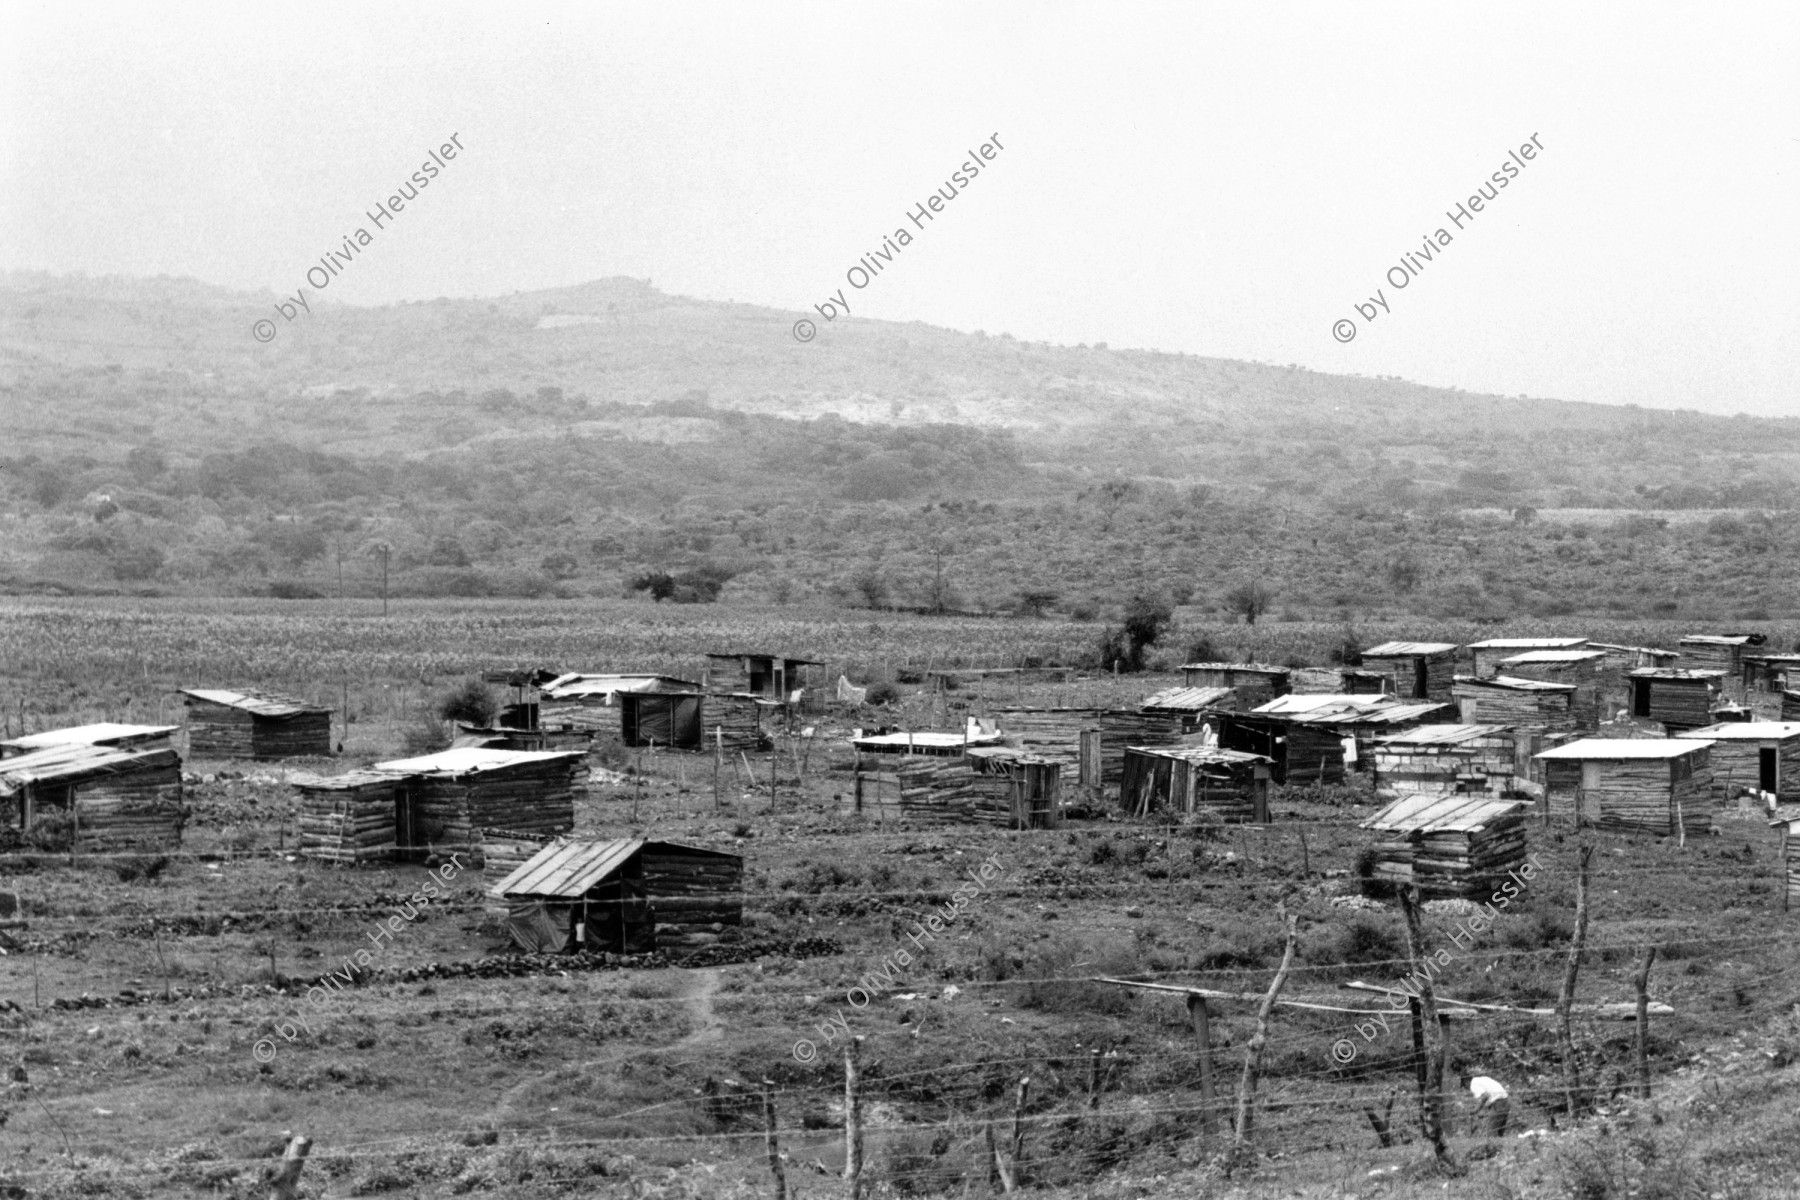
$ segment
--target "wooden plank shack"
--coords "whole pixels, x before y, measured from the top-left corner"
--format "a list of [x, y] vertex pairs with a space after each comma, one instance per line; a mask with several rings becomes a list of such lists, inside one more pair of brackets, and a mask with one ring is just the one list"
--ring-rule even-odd
[[1456, 672], [1459, 647], [1453, 644], [1395, 641], [1382, 644], [1362, 652], [1362, 670], [1384, 674], [1393, 680], [1392, 692], [1397, 698], [1449, 702]]
[[1715, 799], [1721, 806], [1733, 802], [1742, 791], [1751, 790], [1775, 797], [1775, 803], [1800, 803], [1800, 722], [1752, 721], [1717, 724], [1679, 733], [1675, 737], [1713, 741], [1711, 761], [1715, 782]]
[[1373, 844], [1368, 878], [1399, 888], [1415, 884], [1423, 895], [1439, 898], [1489, 896], [1523, 863], [1526, 852], [1525, 803], [1483, 796], [1414, 794], [1401, 797], [1361, 825], [1386, 836]]
[[1291, 669], [1284, 667], [1252, 663], [1197, 662], [1182, 665], [1184, 687], [1192, 688], [1225, 688], [1235, 691], [1244, 707], [1254, 707], [1291, 692]]
[[1576, 688], [1572, 705], [1578, 728], [1587, 731], [1596, 730], [1600, 722], [1604, 653], [1596, 650], [1533, 650], [1500, 660], [1501, 673], [1506, 677], [1572, 685]]
[[991, 714], [1001, 732], [1027, 749], [1047, 757], [1074, 761], [1080, 764], [1080, 783], [1105, 790], [1118, 787], [1122, 777], [1125, 746], [1178, 744], [1189, 726], [1183, 714], [1124, 709], [1015, 707], [993, 709]]
[[1639, 669], [1672, 667], [1679, 656], [1677, 651], [1641, 646], [1592, 642], [1587, 648], [1603, 653], [1601, 677], [1603, 711], [1630, 710], [1631, 689], [1628, 677], [1631, 672]]
[[1658, 722], [1670, 733], [1702, 727], [1714, 723], [1713, 710], [1720, 701], [1724, 677], [1721, 671], [1666, 668], [1644, 668], [1629, 672], [1627, 678], [1631, 688], [1630, 713], [1631, 717]]
[[331, 753], [332, 710], [303, 701], [256, 690], [183, 689], [181, 693], [186, 699], [189, 755], [264, 760], [297, 757], [328, 757]]
[[1120, 798], [1125, 813], [1145, 817], [1155, 810], [1184, 814], [1206, 813], [1225, 823], [1267, 823], [1272, 762], [1266, 756], [1208, 746], [1178, 746], [1126, 747]]
[[1578, 728], [1574, 707], [1576, 685], [1501, 676], [1489, 679], [1478, 679], [1472, 676], [1457, 676], [1452, 694], [1462, 722], [1507, 725], [1519, 730], [1540, 733], [1569, 733]]
[[1713, 820], [1711, 741], [1692, 739], [1612, 739], [1586, 738], [1537, 755], [1545, 767], [1545, 799], [1540, 811], [1607, 831], [1675, 836], [1678, 827], [1690, 835], [1704, 834]]
[[482, 829], [503, 829], [539, 835], [568, 833], [574, 826], [574, 798], [579, 773], [585, 778], [584, 755], [574, 752], [534, 752], [464, 747], [415, 758], [378, 763], [371, 769], [399, 778], [395, 841], [399, 858], [414, 857], [430, 850], [475, 852]]
[[1506, 794], [1512, 790], [1516, 766], [1515, 735], [1511, 728], [1490, 724], [1427, 724], [1375, 739], [1371, 753], [1371, 769], [1377, 794], [1386, 799], [1412, 795]]
[[339, 776], [296, 775], [289, 780], [298, 793], [299, 853], [305, 858], [351, 866], [364, 862], [388, 860], [395, 856], [400, 782], [394, 775], [375, 771], [353, 771]]
[[1139, 711], [1151, 715], [1180, 718], [1183, 733], [1191, 733], [1198, 729], [1206, 714], [1217, 711], [1233, 711], [1244, 706], [1235, 690], [1227, 687], [1190, 687], [1184, 686], [1165, 689], [1149, 696], [1139, 705]]
[[681, 953], [713, 945], [742, 925], [742, 856], [673, 842], [638, 839], [560, 839], [544, 847], [487, 889], [489, 897], [507, 905], [509, 931], [519, 947], [529, 952]]
[[52, 745], [0, 759], [0, 809], [6, 813], [6, 826], [44, 849], [81, 852], [134, 848], [165, 849], [179, 846], [188, 811], [184, 803], [180, 755], [167, 745], [110, 746], [69, 743]]
[[1723, 673], [1722, 694], [1729, 700], [1741, 702], [1745, 699], [1744, 678], [1744, 658], [1766, 642], [1763, 634], [1726, 634], [1722, 635], [1692, 635], [1680, 638], [1677, 643], [1684, 666], [1695, 671], [1718, 671]]
[[538, 727], [546, 731], [585, 731], [610, 734], [619, 730], [618, 697], [624, 693], [698, 693], [704, 690], [700, 683], [653, 673], [598, 674], [567, 673], [539, 684]]
[[1501, 669], [1502, 662], [1517, 655], [1534, 651], [1558, 650], [1567, 651], [1590, 649], [1588, 639], [1577, 637], [1539, 637], [1535, 638], [1496, 638], [1470, 644], [1465, 648], [1470, 658], [1470, 674], [1479, 679], [1489, 679], [1501, 674], [1513, 673]]
[[857, 759], [853, 791], [842, 802], [842, 812], [919, 825], [932, 826], [980, 824], [1009, 829], [1056, 828], [1062, 824], [1061, 778], [1066, 759], [1048, 757], [1009, 746], [975, 746], [961, 756], [875, 754]]
[[1217, 715], [1218, 743], [1223, 748], [1263, 755], [1271, 760], [1274, 781], [1283, 784], [1343, 782], [1348, 762], [1365, 762], [1375, 739], [1444, 715], [1447, 707], [1442, 704], [1403, 702], [1386, 695], [1288, 695], [1246, 713], [1223, 713]]
[[805, 668], [821, 665], [817, 661], [755, 652], [710, 652], [703, 682], [706, 691], [749, 695], [783, 704], [793, 701], [803, 687]]

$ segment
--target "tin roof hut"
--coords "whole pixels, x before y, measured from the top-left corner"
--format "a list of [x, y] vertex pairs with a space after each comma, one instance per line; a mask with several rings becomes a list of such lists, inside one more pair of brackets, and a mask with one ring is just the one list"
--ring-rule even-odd
[[332, 710], [300, 700], [255, 690], [183, 689], [187, 707], [188, 747], [189, 755], [262, 760], [296, 757], [328, 757], [331, 753]]
[[749, 695], [783, 704], [793, 702], [802, 688], [804, 667], [821, 665], [817, 661], [775, 655], [734, 651], [707, 654], [709, 665], [703, 681], [706, 691]]
[[398, 778], [395, 842], [399, 856], [406, 857], [430, 849], [474, 851], [485, 829], [509, 830], [542, 836], [569, 832], [574, 826], [574, 793], [585, 756], [577, 752], [537, 752], [465, 747], [414, 758], [377, 763], [371, 770]]
[[925, 825], [982, 824], [1014, 829], [1055, 828], [1062, 824], [1062, 771], [1068, 760], [1034, 753], [1017, 747], [994, 744], [971, 745], [962, 753], [951, 757], [933, 752], [895, 755], [889, 746], [879, 747], [865, 760], [860, 741], [852, 793], [843, 799], [842, 812]]
[[517, 946], [529, 953], [595, 951], [638, 953], [694, 950], [717, 943], [726, 931], [742, 926], [742, 856], [670, 842], [639, 839], [608, 840], [561, 840], [546, 846], [487, 889], [489, 895], [507, 905], [507, 928]]
[[1362, 652], [1362, 670], [1387, 674], [1393, 681], [1392, 693], [1400, 699], [1450, 701], [1459, 648], [1454, 644], [1394, 641], [1382, 644]]
[[1387, 798], [1413, 794], [1438, 796], [1478, 793], [1500, 795], [1512, 789], [1515, 772], [1515, 734], [1509, 727], [1487, 724], [1426, 724], [1374, 739], [1371, 755], [1371, 767], [1377, 793]]
[[1800, 654], [1780, 654], [1746, 653], [1743, 657], [1743, 680], [1748, 703], [1760, 714], [1773, 717], [1779, 717], [1784, 692], [1800, 686]]
[[544, 729], [579, 729], [597, 732], [618, 728], [616, 711], [621, 693], [698, 693], [704, 690], [701, 684], [655, 673], [566, 673], [539, 685], [539, 726]]
[[1589, 649], [1588, 639], [1577, 637], [1542, 637], [1538, 638], [1499, 638], [1473, 643], [1466, 647], [1472, 657], [1471, 674], [1478, 678], [1491, 678], [1496, 675], [1510, 673], [1501, 669], [1502, 661], [1523, 653], [1534, 651], [1559, 650], [1565, 651]]
[[159, 738], [96, 745], [78, 741], [54, 742], [0, 759], [0, 809], [6, 813], [6, 826], [48, 849], [80, 852], [130, 848], [171, 848], [179, 846], [188, 811], [183, 801], [180, 755], [166, 741], [170, 728]]
[[1723, 688], [1726, 699], [1744, 700], [1744, 685], [1743, 672], [1745, 655], [1766, 642], [1765, 634], [1727, 634], [1723, 635], [1690, 635], [1677, 640], [1684, 663], [1691, 670], [1717, 670], [1724, 674]]
[[336, 776], [298, 775], [289, 779], [298, 796], [299, 852], [302, 857], [342, 865], [386, 860], [395, 856], [401, 781], [393, 775], [377, 771], [354, 771]]
[[1125, 748], [1130, 745], [1177, 744], [1191, 727], [1189, 715], [1181, 712], [1121, 709], [1061, 707], [1009, 707], [990, 710], [1001, 732], [1037, 754], [1080, 764], [1079, 785], [1103, 790], [1116, 787], [1121, 783]]
[[1267, 823], [1272, 760], [1262, 755], [1207, 746], [1184, 745], [1125, 748], [1120, 799], [1125, 812], [1142, 817], [1156, 809], [1189, 815], [1203, 811], [1226, 823]]
[[1679, 827], [1690, 834], [1704, 833], [1712, 821], [1712, 741], [1693, 739], [1614, 739], [1588, 738], [1546, 751], [1536, 756], [1545, 766], [1545, 812], [1609, 831], [1674, 835]]
[[1363, 823], [1363, 827], [1388, 835], [1371, 847], [1368, 878], [1399, 888], [1415, 884], [1423, 895], [1436, 898], [1473, 898], [1491, 895], [1524, 860], [1526, 848], [1525, 806], [1518, 801], [1454, 794], [1406, 794]]
[[1184, 686], [1188, 688], [1231, 689], [1237, 693], [1244, 707], [1253, 707], [1291, 692], [1291, 669], [1284, 667], [1250, 663], [1199, 662], [1182, 665]]
[[1165, 689], [1146, 698], [1139, 706], [1139, 712], [1157, 716], [1179, 718], [1183, 733], [1191, 733], [1197, 729], [1206, 713], [1233, 710], [1243, 707], [1238, 692], [1230, 687], [1190, 687], [1184, 686]]
[[1602, 674], [1605, 656], [1601, 651], [1591, 650], [1533, 650], [1500, 660], [1500, 673], [1511, 678], [1575, 685], [1572, 709], [1579, 729], [1590, 731], [1598, 728], [1601, 710]]
[[1680, 657], [1679, 652], [1651, 647], [1591, 642], [1587, 648], [1602, 652], [1604, 657], [1601, 669], [1603, 709], [1629, 708], [1630, 695], [1629, 672], [1646, 668], [1669, 668]]
[[1666, 668], [1644, 668], [1629, 672], [1627, 678], [1631, 691], [1629, 712], [1635, 718], [1658, 722], [1670, 733], [1697, 728], [1713, 723], [1713, 709], [1720, 698], [1724, 677], [1721, 671]]
[[1679, 733], [1675, 737], [1713, 741], [1711, 761], [1720, 803], [1730, 803], [1736, 790], [1751, 789], [1776, 797], [1778, 803], [1800, 802], [1800, 721], [1749, 721], [1718, 724]]
[[772, 739], [762, 730], [762, 710], [775, 704], [752, 695], [705, 692], [626, 691], [617, 693], [621, 736], [625, 746], [656, 746], [668, 749], [721, 749], [727, 752], [760, 750], [772, 746]]

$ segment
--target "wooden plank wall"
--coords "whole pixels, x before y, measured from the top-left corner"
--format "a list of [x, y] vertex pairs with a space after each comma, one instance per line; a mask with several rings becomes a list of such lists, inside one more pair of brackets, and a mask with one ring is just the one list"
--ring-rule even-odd
[[1516, 813], [1496, 819], [1475, 832], [1425, 831], [1406, 834], [1386, 833], [1372, 846], [1375, 856], [1371, 877], [1400, 886], [1417, 885], [1422, 894], [1433, 897], [1484, 898], [1492, 894], [1506, 875], [1524, 861], [1526, 850], [1526, 822], [1522, 814]]
[[1596, 827], [1604, 831], [1674, 836], [1678, 803], [1681, 821], [1690, 837], [1704, 833], [1713, 821], [1713, 770], [1703, 761], [1694, 766], [1679, 760], [1645, 759], [1602, 762], [1599, 786], [1583, 795], [1581, 762], [1555, 759], [1546, 764], [1546, 797], [1552, 817], [1575, 821], [1578, 811], [1589, 811], [1596, 802], [1600, 811]]
[[774, 744], [762, 727], [763, 709], [754, 698], [748, 696], [709, 694], [703, 700], [702, 721], [705, 749], [713, 749], [722, 741], [725, 752], [763, 750]]
[[1712, 723], [1711, 710], [1713, 692], [1706, 681], [1652, 679], [1650, 683], [1651, 690], [1649, 719], [1656, 721], [1672, 732], [1698, 728]]
[[283, 719], [261, 717], [242, 709], [193, 699], [188, 708], [188, 751], [190, 755], [251, 759], [273, 759], [291, 757], [323, 757], [331, 754], [332, 714], [328, 711], [306, 713]]
[[918, 756], [871, 755], [858, 761], [853, 792], [842, 801], [841, 810], [875, 818], [925, 825], [983, 824], [1001, 828], [1013, 827], [1012, 780], [1007, 774], [982, 774], [968, 760]]
[[351, 788], [297, 788], [301, 857], [348, 865], [391, 858], [395, 850], [397, 786], [394, 782], [372, 782]]
[[1559, 692], [1516, 691], [1465, 684], [1454, 685], [1452, 696], [1460, 711], [1465, 700], [1474, 700], [1473, 712], [1463, 713], [1467, 723], [1508, 725], [1518, 729], [1552, 733], [1572, 732], [1578, 728], [1572, 694]]
[[1454, 745], [1401, 745], [1375, 746], [1371, 753], [1375, 786], [1385, 797], [1412, 794], [1443, 795], [1482, 793], [1498, 795], [1513, 787], [1515, 760], [1515, 737], [1509, 730]]
[[643, 880], [655, 918], [654, 930], [657, 949], [673, 951], [690, 950], [716, 944], [726, 928], [740, 927], [743, 923], [742, 858], [682, 852], [681, 848], [646, 846], [640, 854]]
[[77, 851], [101, 851], [134, 848], [171, 849], [179, 846], [188, 811], [184, 803], [180, 764], [174, 751], [168, 751], [155, 763], [109, 775], [77, 785], [73, 791], [78, 828]]
[[1722, 805], [1732, 803], [1732, 794], [1741, 788], [1758, 788], [1760, 781], [1760, 754], [1765, 744], [1776, 744], [1779, 756], [1779, 800], [1784, 803], [1800, 802], [1800, 739], [1790, 739], [1779, 744], [1731, 739], [1714, 742], [1710, 754], [1715, 786], [1714, 802]]
[[1601, 678], [1598, 659], [1583, 663], [1539, 663], [1521, 664], [1514, 668], [1515, 677], [1561, 684], [1573, 684], [1576, 688], [1572, 702], [1572, 711], [1578, 728], [1589, 732], [1597, 729], [1600, 722], [1601, 704]]

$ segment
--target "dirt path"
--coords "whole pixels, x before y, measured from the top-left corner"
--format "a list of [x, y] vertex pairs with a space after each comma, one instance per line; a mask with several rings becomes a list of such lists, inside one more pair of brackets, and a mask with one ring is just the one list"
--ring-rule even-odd
[[671, 1002], [683, 1003], [694, 1029], [675, 1043], [647, 1051], [637, 1047], [618, 1046], [601, 1057], [573, 1065], [564, 1063], [552, 1070], [526, 1079], [506, 1089], [497, 1100], [491, 1115], [492, 1120], [504, 1121], [511, 1115], [519, 1099], [533, 1088], [570, 1070], [583, 1073], [615, 1060], [625, 1054], [667, 1053], [723, 1041], [725, 1022], [714, 1013], [713, 998], [723, 985], [722, 969], [710, 968], [683, 972], [683, 988], [670, 998]]

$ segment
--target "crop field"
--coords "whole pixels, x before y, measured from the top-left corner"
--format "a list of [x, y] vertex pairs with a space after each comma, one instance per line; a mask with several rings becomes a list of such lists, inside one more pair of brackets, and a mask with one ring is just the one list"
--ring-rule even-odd
[[[1647, 1049], [1653, 1096], [1638, 1098], [1633, 1022], [1578, 1009], [1572, 1023], [1585, 1113], [1570, 1120], [1554, 1018], [1500, 1011], [1447, 1023], [1451, 1063], [1502, 1079], [1514, 1097], [1512, 1137], [1484, 1140], [1453, 1077], [1447, 1116], [1458, 1178], [1436, 1175], [1420, 1137], [1407, 1015], [1350, 982], [1397, 988], [1410, 969], [1398, 906], [1358, 895], [1356, 875], [1376, 801], [1366, 785], [1277, 789], [1268, 826], [1238, 827], [1087, 809], [1055, 831], [903, 826], [845, 812], [852, 776], [848, 729], [877, 722], [954, 727], [988, 701], [1133, 703], [1178, 675], [1001, 677], [931, 697], [909, 679], [929, 667], [1079, 663], [1100, 633], [1097, 623], [642, 604], [396, 604], [388, 617], [318, 603], [10, 601], [0, 611], [0, 682], [13, 731], [95, 719], [179, 719], [171, 686], [254, 684], [350, 705], [339, 756], [294, 765], [333, 772], [398, 754], [431, 700], [479, 669], [510, 666], [693, 671], [707, 648], [765, 648], [824, 660], [829, 679], [900, 679], [901, 703], [885, 713], [823, 703], [771, 751], [738, 759], [604, 747], [576, 817], [581, 834], [665, 838], [744, 854], [745, 930], [688, 962], [512, 956], [471, 868], [378, 947], [377, 969], [314, 1004], [306, 987], [341, 966], [426, 878], [426, 864], [331, 868], [295, 857], [294, 794], [280, 765], [189, 759], [191, 821], [177, 853], [0, 856], [0, 891], [17, 893], [27, 925], [0, 963], [0, 1027], [14, 1075], [0, 1106], [0, 1196], [260, 1196], [289, 1130], [313, 1138], [301, 1195], [711, 1197], [773, 1196], [763, 1096], [770, 1098], [790, 1196], [843, 1196], [845, 1045], [855, 1036], [870, 1196], [986, 1195], [989, 1123], [1019, 1188], [1047, 1197], [1792, 1197], [1800, 1116], [1800, 914], [1782, 911], [1778, 832], [1729, 810], [1686, 844], [1531, 823], [1530, 850], [1541, 867], [1518, 901], [1473, 937], [1456, 905], [1429, 907], [1425, 948], [1445, 951], [1437, 993], [1476, 1003], [1551, 1008], [1568, 969], [1579, 846], [1594, 847], [1578, 1004], [1631, 1003], [1643, 947], [1655, 945]], [[1182, 995], [1097, 983], [1104, 976], [1260, 997], [1283, 961], [1282, 908], [1297, 918], [1298, 940], [1282, 996], [1323, 1007], [1271, 1012], [1256, 1085], [1253, 1159], [1226, 1176], [1218, 1162], [1257, 1024], [1256, 1000], [1210, 1002], [1217, 1109], [1203, 1105], [1196, 1035]], [[1183, 624], [1163, 665], [1204, 637], [1224, 656], [1323, 662], [1347, 626]], [[983, 863], [994, 865], [978, 894], [935, 934], [920, 932]], [[1354, 634], [1473, 639], [1475, 630], [1424, 622]], [[1581, 627], [1606, 640], [1664, 644], [1684, 629]], [[1365, 1110], [1391, 1114], [1391, 1136], [1379, 1140]], [[1765, 627], [1784, 650], [1800, 630]], [[1549, 621], [1486, 636], [1553, 631]]]

